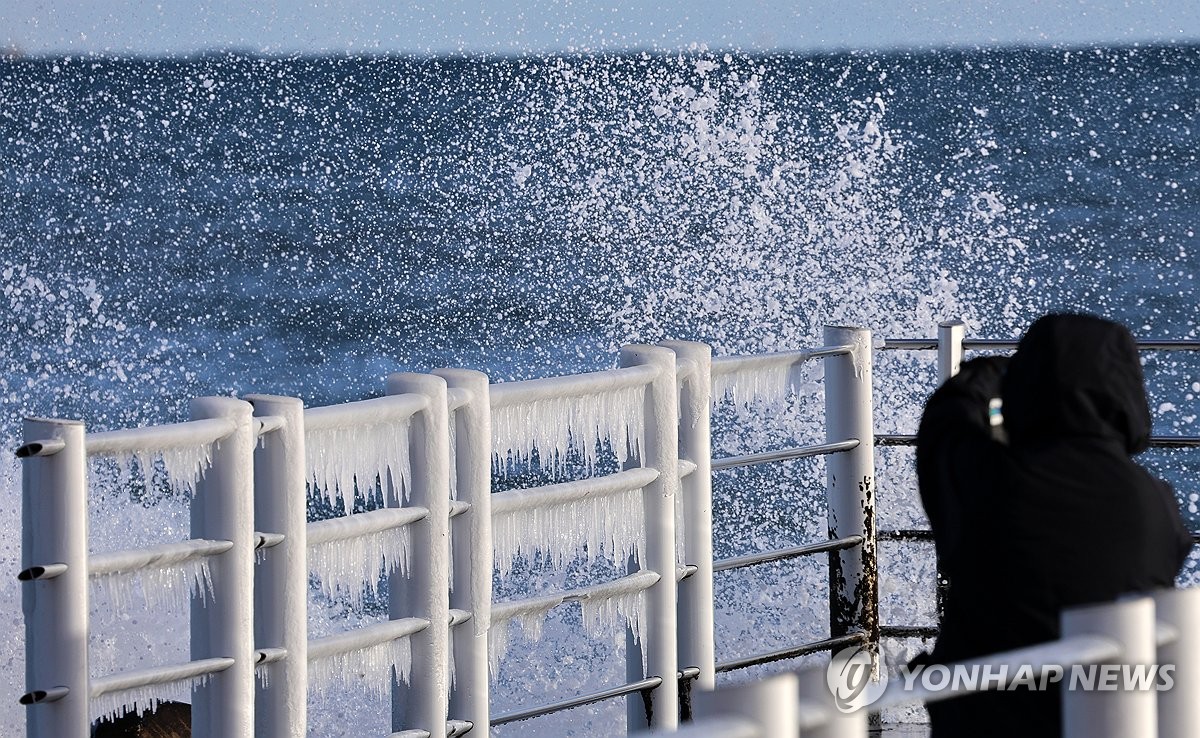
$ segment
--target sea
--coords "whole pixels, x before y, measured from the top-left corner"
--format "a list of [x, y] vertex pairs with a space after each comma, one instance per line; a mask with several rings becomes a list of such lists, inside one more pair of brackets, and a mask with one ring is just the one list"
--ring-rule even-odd
[[[1200, 240], [1200, 46], [987, 48], [768, 55], [695, 47], [680, 51], [512, 56], [263, 56], [225, 52], [173, 58], [0, 57], [0, 272], [5, 338], [0, 353], [0, 446], [17, 447], [22, 416], [73, 417], [98, 430], [184, 420], [190, 397], [270, 391], [321, 405], [379, 395], [387, 373], [459, 366], [481, 369], [497, 381], [609, 368], [621, 344], [677, 338], [709, 342], [718, 355], [817, 346], [826, 323], [870, 327], [876, 340], [875, 400], [878, 431], [912, 432], [934, 380], [931, 355], [883, 350], [882, 339], [931, 337], [942, 320], [963, 319], [973, 337], [1011, 338], [1048, 311], [1085, 311], [1121, 321], [1143, 339], [1196, 339]], [[797, 564], [768, 566], [718, 581], [718, 657], [731, 659], [821, 634], [825, 574]], [[718, 556], [813, 540], [824, 533], [819, 461], [725, 476], [717, 479]], [[621, 643], [585, 638], [576, 611], [550, 619], [539, 641], [517, 645], [493, 681], [497, 713], [621, 682]], [[726, 453], [820, 437], [819, 406], [799, 395], [821, 383], [814, 373], [779, 411], [734, 402], [718, 407], [718, 447]], [[118, 486], [92, 491], [92, 549], [123, 547], [117, 533], [153, 540], [186, 535], [186, 509], [176, 496], [152, 501]], [[1157, 352], [1144, 358], [1156, 434], [1196, 435], [1200, 356]], [[95, 664], [171, 660], [160, 613], [97, 618], [92, 636]], [[12, 575], [0, 589], [0, 735], [21, 733], [24, 659], [19, 587]], [[897, 624], [930, 623], [932, 559], [885, 546], [884, 619]], [[311, 736], [385, 733], [387, 706], [371, 696], [347, 689], [313, 697]], [[908, 451], [880, 451], [881, 527], [922, 525]], [[593, 707], [495, 731], [494, 735], [612, 736], [617, 707]], [[0, 569], [15, 574], [20, 562], [20, 475], [11, 453], [0, 462]], [[1172, 481], [1191, 525], [1200, 526], [1195, 452], [1153, 451], [1144, 463]], [[320, 602], [315, 631], [379, 615], [337, 602]], [[923, 645], [894, 643], [896, 659]]]

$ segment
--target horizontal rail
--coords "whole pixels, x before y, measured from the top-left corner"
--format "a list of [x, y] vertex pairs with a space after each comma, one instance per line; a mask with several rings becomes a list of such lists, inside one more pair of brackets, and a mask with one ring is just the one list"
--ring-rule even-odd
[[680, 459], [678, 465], [678, 475], [681, 479], [690, 475], [696, 471], [697, 467], [696, 463], [685, 459]]
[[231, 549], [233, 545], [232, 541], [220, 540], [193, 539], [180, 542], [157, 545], [139, 549], [122, 550], [95, 554], [88, 558], [88, 572], [91, 577], [124, 572], [131, 572], [153, 567], [168, 567], [177, 565], [194, 559], [219, 555]]
[[410, 394], [399, 394], [340, 404], [304, 409], [304, 423], [306, 431], [363, 426], [404, 420], [424, 410], [428, 405], [428, 400], [424, 395]]
[[493, 515], [566, 504], [593, 497], [612, 495], [643, 488], [656, 480], [660, 474], [656, 469], [640, 467], [600, 477], [595, 477], [574, 481], [521, 489], [516, 489], [493, 493], [491, 497], [491, 510]]
[[18, 448], [15, 452], [17, 458], [24, 458], [50, 456], [62, 451], [65, 447], [65, 442], [59, 438], [49, 438], [26, 443]]
[[580, 374], [490, 384], [490, 402], [493, 409], [538, 401], [568, 398], [609, 392], [647, 385], [657, 377], [659, 371], [651, 366], [635, 366]]
[[286, 425], [286, 420], [281, 416], [255, 416], [255, 419], [258, 423], [258, 435], [262, 436], [281, 429]]
[[236, 662], [231, 658], [223, 657], [200, 660], [178, 665], [159, 666], [107, 676], [90, 681], [90, 697], [94, 699], [109, 693], [175, 682], [202, 677], [224, 671]]
[[85, 437], [85, 447], [88, 455], [110, 455], [202, 446], [224, 438], [235, 431], [235, 423], [227, 418], [209, 418], [180, 423], [89, 433]]
[[[1148, 339], [1136, 341], [1139, 350], [1156, 351], [1185, 350], [1200, 350], [1200, 340], [1177, 340], [1169, 339], [1161, 340]], [[885, 339], [879, 347], [884, 350], [933, 350], [938, 348], [938, 341], [934, 338], [921, 338], [917, 339]], [[962, 344], [963, 348], [969, 350], [1016, 350], [1019, 342], [1015, 339], [963, 339]]]
[[370, 625], [346, 632], [309, 640], [307, 656], [310, 661], [354, 652], [409, 636], [429, 628], [429, 621], [421, 618], [405, 618]]
[[[1151, 436], [1149, 440], [1150, 448], [1189, 448], [1200, 447], [1200, 436]], [[917, 436], [908, 434], [877, 434], [874, 442], [878, 446], [916, 446]]]
[[711, 466], [714, 471], [740, 467], [751, 466], [822, 455], [826, 455], [848, 451], [858, 447], [861, 443], [859, 439], [850, 439], [843, 441], [790, 448], [774, 451], [714, 459]]
[[282, 543], [286, 540], [286, 535], [279, 533], [272, 533], [255, 531], [254, 535], [255, 543], [255, 550], [260, 550], [272, 548]]
[[915, 446], [917, 437], [913, 434], [875, 434], [874, 441], [876, 446]]
[[[999, 689], [1003, 689], [1018, 676], [1022, 665], [1033, 666], [1035, 678], [1041, 678], [1046, 668], [1051, 665], [1077, 664], [1081, 665], [1096, 664], [1119, 658], [1122, 651], [1121, 644], [1111, 638], [1093, 635], [1080, 635], [995, 654], [987, 658], [956, 662], [967, 667], [994, 667], [991, 673], [1004, 674], [1004, 682], [990, 681]], [[959, 694], [972, 691], [960, 683], [952, 683], [937, 690], [926, 689], [922, 684], [907, 685], [898, 680], [889, 684], [880, 700], [872, 704], [872, 710], [883, 710], [917, 702], [927, 703], [944, 700]]]
[[866, 634], [860, 631], [856, 631], [843, 636], [833, 637], [791, 648], [779, 650], [774, 652], [738, 659], [716, 664], [716, 673], [723, 673], [768, 663], [785, 660], [823, 651], [831, 651], [844, 646], [863, 643], [867, 638]]
[[255, 666], [261, 666], [282, 661], [287, 655], [287, 649], [279, 647], [272, 647], [255, 650]]
[[877, 534], [877, 539], [881, 540], [904, 541], [922, 541], [933, 540], [933, 534], [932, 530], [926, 529], [899, 529], [880, 531]]
[[785, 367], [818, 358], [848, 354], [853, 351], [853, 346], [845, 345], [765, 354], [737, 355], [712, 357], [711, 375], [714, 379], [720, 376], [747, 370], [761, 370]]
[[655, 676], [590, 694], [582, 695], [537, 708], [528, 709], [503, 715], [491, 720], [490, 725], [495, 726], [536, 718], [562, 711], [659, 687], [663, 681], [662, 677]]
[[453, 412], [470, 403], [474, 396], [470, 390], [463, 388], [455, 387], [451, 387], [447, 389], [448, 411]]
[[494, 603], [491, 608], [491, 622], [496, 623], [506, 621], [527, 614], [547, 611], [567, 602], [609, 598], [644, 591], [659, 581], [660, 575], [656, 572], [644, 570], [618, 579], [574, 590], [569, 590], [535, 598]]
[[884, 625], [880, 627], [880, 637], [903, 638], [920, 638], [924, 639], [933, 638], [938, 635], [939, 631], [938, 626], [906, 626]]
[[307, 523], [307, 542], [310, 547], [321, 544], [350, 539], [405, 526], [427, 518], [429, 514], [428, 509], [420, 507], [406, 507], [402, 508], [384, 508]]
[[840, 550], [848, 549], [862, 544], [863, 536], [855, 535], [829, 541], [747, 555], [714, 561], [712, 571], [717, 572], [742, 568], [765, 563], [784, 560]]
[[451, 500], [449, 504], [449, 517], [454, 518], [467, 512], [472, 508], [471, 504], [465, 501], [457, 500]]

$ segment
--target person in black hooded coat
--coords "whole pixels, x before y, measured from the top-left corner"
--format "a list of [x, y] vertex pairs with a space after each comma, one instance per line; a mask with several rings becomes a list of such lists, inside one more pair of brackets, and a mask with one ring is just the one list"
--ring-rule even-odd
[[[929, 399], [920, 424], [916, 454], [920, 494], [932, 528], [940, 567], [949, 581], [939, 635], [932, 653], [918, 661], [944, 664], [1052, 640], [1060, 635], [1059, 617], [1063, 608], [1112, 600], [1129, 593], [1171, 586], [1192, 545], [1170, 488], [1130, 458], [1147, 448], [1151, 423], [1136, 342], [1120, 324], [1086, 315], [1050, 315], [1037, 320], [1024, 335], [1013, 358], [987, 357], [969, 361]], [[1056, 689], [1044, 691], [994, 692], [955, 698], [928, 706], [934, 738], [1000, 736], [1061, 736], [1061, 696]], [[989, 399], [1002, 398], [1004, 441], [989, 423]]]

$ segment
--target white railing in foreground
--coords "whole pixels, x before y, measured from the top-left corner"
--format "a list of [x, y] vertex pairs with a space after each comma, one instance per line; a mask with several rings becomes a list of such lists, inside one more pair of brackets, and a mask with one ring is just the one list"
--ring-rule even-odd
[[[981, 689], [1004, 689], [1016, 681], [1046, 684], [1061, 676], [1064, 738], [1181, 738], [1200, 735], [1200, 589], [1162, 591], [1133, 599], [1069, 609], [1063, 613], [1061, 639], [962, 663], [964, 669], [1004, 676], [998, 678], [953, 682], [954, 665], [947, 665], [946, 680], [929, 683], [895, 674], [877, 700], [848, 713], [838, 709], [823, 668], [782, 674], [755, 682], [694, 695], [697, 719], [678, 735], [711, 738], [777, 738], [782, 737], [865, 738], [868, 734], [867, 713], [910, 704], [954, 699]], [[1086, 680], [1074, 681], [1072, 668], [1104, 664], [1129, 669], [1171, 666], [1170, 681], [1151, 676], [1141, 687], [1128, 688], [1120, 678], [1109, 680], [1111, 688], [1085, 688]], [[1086, 683], [1098, 687], [1106, 681], [1101, 677], [1091, 677]], [[949, 682], [955, 686], [944, 689], [933, 688]]]

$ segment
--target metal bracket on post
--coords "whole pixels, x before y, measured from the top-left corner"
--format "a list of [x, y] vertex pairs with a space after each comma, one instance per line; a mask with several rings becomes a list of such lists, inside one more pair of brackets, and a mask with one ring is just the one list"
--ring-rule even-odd
[[444, 379], [449, 388], [467, 391], [471, 398], [454, 412], [456, 488], [459, 500], [468, 503], [469, 509], [453, 522], [454, 532], [451, 537], [454, 584], [450, 597], [450, 608], [471, 612], [471, 623], [453, 629], [450, 637], [454, 645], [455, 677], [449, 700], [451, 718], [470, 722], [473, 734], [485, 736], [490, 732], [488, 638], [491, 616], [493, 559], [491, 507], [491, 419], [489, 379], [484, 373], [462, 369], [439, 369], [433, 373]]
[[193, 538], [232, 541], [231, 549], [210, 559], [212, 597], [197, 596], [192, 599], [191, 632], [192, 659], [231, 658], [234, 664], [193, 688], [192, 725], [193, 735], [249, 738], [254, 735], [255, 655], [253, 644], [254, 524], [253, 456], [257, 438], [250, 404], [228, 397], [203, 397], [191, 401], [191, 419], [226, 418], [234, 423], [234, 432], [213, 444], [211, 465], [197, 484], [191, 512], [191, 534]]
[[283, 419], [280, 426], [264, 434], [254, 453], [255, 531], [268, 534], [282, 534], [282, 540], [268, 551], [256, 568], [254, 595], [255, 642], [258, 649], [282, 648], [287, 653], [280, 661], [258, 667], [272, 670], [266, 685], [258, 681], [255, 716], [256, 738], [303, 738], [307, 733], [307, 647], [308, 641], [307, 490], [303, 401], [296, 398], [266, 395], [250, 395], [245, 398], [253, 406], [255, 417], [271, 416]]
[[85, 738], [89, 735], [88, 606], [86, 456], [83, 424], [76, 421], [26, 419], [24, 425], [25, 444], [17, 455], [23, 458], [22, 571], [42, 574], [22, 578], [22, 596], [25, 621], [26, 682], [29, 692], [19, 700], [26, 705], [26, 735], [30, 738]]
[[[392, 729], [396, 731], [415, 728], [429, 732], [430, 738], [445, 738], [449, 691], [448, 675], [450, 606], [449, 589], [450, 464], [447, 384], [444, 378], [427, 374], [397, 373], [387, 378], [387, 394], [421, 394], [428, 399], [427, 407], [413, 417], [410, 447], [411, 488], [409, 498], [412, 505], [429, 509], [429, 517], [413, 525], [408, 579], [394, 573], [389, 579], [389, 617], [394, 620], [410, 616], [429, 620], [429, 627], [411, 636], [412, 676], [409, 684], [393, 682]], [[394, 480], [389, 486], [387, 505], [400, 507], [400, 492]]]
[[876, 545], [874, 445], [873, 428], [871, 335], [869, 329], [827, 326], [823, 332], [826, 346], [851, 346], [850, 353], [825, 357], [825, 400], [827, 440], [833, 442], [856, 439], [860, 442], [855, 448], [826, 457], [829, 536], [831, 540], [851, 536], [862, 536], [862, 545], [830, 553], [830, 636], [838, 637], [857, 629], [865, 634], [867, 647], [877, 653], [880, 638], [878, 612], [878, 570]]
[[[676, 356], [672, 350], [660, 346], [630, 345], [620, 350], [620, 367], [652, 366], [660, 371], [647, 387], [645, 403], [645, 446], [641, 450], [642, 466], [658, 470], [660, 476], [642, 490], [646, 535], [646, 561], [640, 563], [641, 568], [657, 572], [661, 579], [646, 591], [646, 628], [641, 646], [645, 651], [647, 676], [661, 676], [662, 684], [647, 693], [647, 705], [636, 695], [629, 698], [627, 712], [629, 733], [646, 726], [673, 731], [678, 726], [679, 716], [677, 628], [677, 605], [675, 508], [679, 487], [679, 394], [676, 377]], [[632, 682], [641, 678], [643, 672], [639, 649], [627, 649], [627, 674]]]

